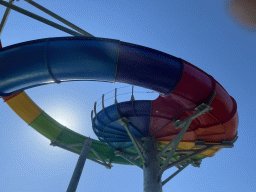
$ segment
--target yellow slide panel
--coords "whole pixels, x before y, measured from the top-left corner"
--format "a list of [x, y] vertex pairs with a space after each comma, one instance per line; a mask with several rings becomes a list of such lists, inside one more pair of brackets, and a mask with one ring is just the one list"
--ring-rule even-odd
[[[195, 143], [193, 142], [180, 142], [177, 148], [177, 150], [193, 150], [202, 149], [200, 148], [195, 148]], [[223, 148], [218, 147], [214, 147], [200, 154], [201, 155], [206, 157], [210, 157], [214, 156], [216, 152], [220, 151]], [[166, 145], [170, 142], [166, 141], [160, 141], [160, 144], [162, 145]]]
[[29, 97], [25, 92], [23, 92], [21, 93], [7, 101], [6, 102], [13, 111], [18, 115], [28, 124], [29, 124], [38, 116], [44, 111], [38, 107]]

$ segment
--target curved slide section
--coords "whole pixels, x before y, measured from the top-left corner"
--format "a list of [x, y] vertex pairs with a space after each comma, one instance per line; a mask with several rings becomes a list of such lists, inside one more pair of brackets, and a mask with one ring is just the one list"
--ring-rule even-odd
[[83, 80], [91, 80], [127, 83], [151, 89], [156, 91], [164, 95], [170, 94], [174, 89], [178, 83], [181, 77], [183, 69], [183, 64], [182, 60], [161, 52], [152, 49], [115, 40], [83, 37], [62, 37], [58, 38], [53, 38], [31, 41], [14, 45], [4, 48], [0, 52], [0, 62], [3, 70], [0, 71], [0, 96], [7, 96], [16, 92], [33, 87], [42, 85], [53, 82], [58, 83], [62, 81]]
[[[184, 120], [196, 112], [195, 109], [200, 104], [209, 102], [209, 100], [213, 99], [210, 105], [213, 109], [209, 112], [200, 116], [192, 121], [188, 130], [181, 141], [186, 142], [193, 142], [197, 140], [202, 140], [211, 143], [220, 143], [223, 141], [232, 141], [237, 135], [238, 120], [237, 105], [235, 101], [219, 83], [212, 77], [198, 68], [189, 63], [184, 60], [184, 69], [183, 74], [179, 83], [173, 92], [168, 97], [160, 97], [153, 101], [152, 104], [150, 135], [155, 135], [158, 141], [171, 141], [179, 131], [173, 126], [173, 122], [175, 119]], [[211, 96], [215, 95], [214, 98]]]
[[[26, 42], [10, 46], [0, 50], [0, 63], [3, 70], [0, 71], [0, 94], [11, 108], [32, 127], [52, 141], [64, 145], [82, 143], [87, 138], [63, 126], [50, 117], [37, 106], [22, 90], [50, 83], [58, 83], [66, 81], [83, 80], [91, 80], [126, 83], [143, 87], [159, 92], [161, 96], [150, 104], [150, 113], [141, 119], [145, 122], [147, 129], [138, 130], [133, 126], [134, 132], [139, 138], [146, 135], [154, 135], [161, 144], [158, 148], [163, 148], [168, 142], [172, 140], [179, 131], [173, 127], [173, 120], [178, 119], [182, 120], [195, 113], [195, 108], [202, 103], [208, 103], [212, 99], [211, 105], [212, 111], [195, 119], [192, 123], [179, 146], [178, 150], [194, 149], [194, 141], [201, 140], [211, 143], [217, 143], [234, 139], [237, 134], [238, 118], [236, 102], [214, 78], [191, 64], [185, 61], [162, 52], [141, 46], [110, 39], [79, 37], [61, 37], [44, 39]], [[137, 155], [135, 148], [121, 129], [110, 116], [110, 126], [104, 124], [101, 120], [112, 115], [117, 118], [116, 114], [99, 112], [93, 122], [100, 140], [104, 141], [114, 148], [122, 148], [130, 154]], [[93, 140], [92, 147], [108, 162], [111, 157], [113, 163], [126, 164], [130, 163], [114, 155], [113, 149], [99, 141]], [[122, 110], [126, 117], [132, 110], [128, 103], [119, 103], [116, 109], [106, 108], [110, 112]], [[207, 156], [213, 156], [220, 148], [213, 148], [193, 158], [201, 159]], [[72, 146], [73, 151], [80, 152], [82, 146]], [[119, 143], [114, 135], [119, 130]], [[91, 151], [88, 156], [98, 159]], [[133, 123], [140, 121], [131, 115], [130, 119], [135, 118]], [[172, 158], [178, 158], [177, 153]], [[142, 164], [138, 158], [137, 163]], [[114, 126], [118, 130], [112, 130]]]
[[[12, 95], [8, 97], [4, 97], [3, 99], [16, 114], [21, 117], [24, 121], [41, 134], [53, 142], [57, 142], [61, 145], [66, 146], [72, 144], [78, 144], [83, 143], [88, 138], [67, 128], [56, 121], [48, 115], [33, 102], [26, 93], [22, 91]], [[110, 159], [113, 163], [129, 165], [132, 164], [122, 158], [114, 155], [114, 150], [107, 145], [99, 141], [92, 139], [93, 141], [91, 146], [107, 163]], [[75, 146], [73, 147], [69, 147], [70, 149], [80, 153], [82, 149], [82, 146]], [[96, 156], [90, 151], [88, 155], [90, 157], [99, 160], [97, 156]]]
[[124, 150], [128, 148], [134, 146], [124, 126], [119, 123], [121, 117], [126, 117], [129, 121], [129, 129], [132, 133], [134, 135], [138, 138], [148, 137], [149, 135], [150, 116], [151, 110], [151, 105], [152, 101], [136, 100], [134, 101], [130, 101], [119, 103], [109, 106], [105, 108], [99, 112], [97, 114], [92, 120], [93, 129], [95, 133], [98, 137], [100, 141], [106, 143], [113, 148], [117, 150]]

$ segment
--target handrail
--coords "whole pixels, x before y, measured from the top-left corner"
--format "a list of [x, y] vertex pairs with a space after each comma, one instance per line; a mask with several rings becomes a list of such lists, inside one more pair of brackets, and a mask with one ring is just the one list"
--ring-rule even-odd
[[[130, 101], [132, 97], [135, 101], [136, 95], [137, 94], [147, 94], [158, 93], [154, 91], [133, 91], [133, 88], [132, 89], [132, 90], [124, 93], [118, 94], [115, 95], [115, 89], [118, 90], [123, 89], [128, 87], [134, 87], [135, 86], [131, 86], [127, 85], [129, 86], [125, 86], [118, 88], [116, 88], [104, 94], [96, 100], [94, 104], [97, 103], [95, 107], [94, 105], [94, 110], [93, 110], [95, 114], [95, 108], [97, 112], [101, 111], [102, 109], [99, 110], [98, 108], [101, 106], [102, 106], [102, 102], [104, 102], [104, 106], [105, 108], [109, 106], [105, 106], [105, 101], [108, 101], [112, 99], [117, 99], [118, 96], [124, 96], [129, 94], [131, 95], [130, 99]], [[114, 92], [113, 95], [114, 96], [108, 97], [106, 99], [106, 95], [108, 95], [113, 92]], [[101, 102], [97, 102], [99, 101], [101, 100]]]

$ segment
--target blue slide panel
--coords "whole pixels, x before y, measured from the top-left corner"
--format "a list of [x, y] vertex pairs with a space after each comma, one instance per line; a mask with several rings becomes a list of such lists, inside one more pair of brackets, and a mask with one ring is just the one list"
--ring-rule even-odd
[[106, 109], [105, 107], [105, 111], [104, 115], [106, 115], [106, 117], [112, 121], [115, 121], [119, 119], [119, 117], [118, 113], [116, 109], [116, 105], [110, 105], [112, 106], [108, 106]]
[[116, 72], [116, 68], [118, 57], [118, 47], [119, 41], [116, 40], [91, 38], [82, 38], [87, 40], [83, 40], [82, 42], [80, 36], [79, 38], [70, 40], [67, 38], [53, 39], [48, 43], [47, 50], [47, 62], [52, 73], [57, 80], [57, 81], [64, 80], [93, 80], [110, 82], [114, 82]]
[[128, 147], [133, 146], [133, 144], [124, 126], [119, 123], [120, 118], [125, 117], [129, 120], [129, 130], [138, 138], [147, 137], [149, 133], [149, 128], [151, 111], [152, 101], [136, 100], [134, 101], [128, 101], [115, 104], [105, 108], [105, 109], [98, 112], [96, 116], [92, 119], [93, 123], [93, 129], [95, 133], [101, 141], [103, 141], [112, 147], [116, 149], [124, 149]]
[[119, 103], [117, 105], [118, 110], [121, 116], [124, 117], [128, 118], [130, 122], [131, 132], [134, 128], [134, 132], [133, 133], [140, 138], [143, 137], [147, 137], [149, 133], [149, 127], [150, 121], [151, 109], [152, 101], [146, 100], [138, 100], [134, 101], [130, 101]]
[[60, 37], [58, 38], [53, 38], [43, 39], [21, 43], [3, 48], [0, 52], [0, 64], [1, 68], [0, 73], [0, 96], [6, 96], [25, 89], [50, 83], [63, 81], [84, 80], [92, 80], [114, 82], [115, 78], [118, 55], [118, 49], [119, 41], [117, 40], [81, 37]]
[[22, 90], [27, 87], [32, 87], [39, 84], [43, 84], [43, 82], [47, 82], [52, 81], [52, 79], [49, 73], [45, 64], [45, 57], [44, 53], [45, 47], [45, 41], [33, 41], [33, 43], [23, 43], [12, 46], [7, 47], [0, 50], [0, 96], [6, 96], [10, 93], [19, 92], [17, 91]]
[[57, 83], [64, 81], [85, 80], [89, 80], [126, 83], [143, 87], [156, 91], [163, 95], [168, 95], [173, 91], [179, 82], [183, 72], [183, 64], [182, 60], [162, 52], [141, 46], [127, 43], [116, 40], [99, 38], [85, 37], [60, 37], [56, 38], [49, 38], [25, 42], [0, 49], [0, 96], [7, 96], [26, 89], [54, 82]]
[[[118, 126], [113, 125], [109, 126], [111, 125], [106, 126], [101, 123], [101, 121], [100, 121], [96, 118], [94, 118], [93, 121], [93, 125], [97, 131], [94, 133], [97, 135], [101, 135], [103, 133], [108, 133], [118, 135], [121, 137], [127, 136], [127, 132], [126, 131], [123, 127], [124, 126], [122, 126], [116, 122], [119, 126], [120, 125], [121, 128], [116, 127]], [[112, 122], [112, 124], [115, 123], [115, 122]]]
[[96, 120], [94, 120], [94, 125], [93, 125], [95, 129], [94, 128], [95, 134], [98, 136], [102, 136], [102, 138], [105, 133], [117, 135], [121, 137], [127, 137], [127, 132], [123, 132], [125, 131], [124, 129], [120, 130], [119, 130], [115, 127], [106, 127], [102, 125]]
[[133, 143], [131, 142], [108, 142], [108, 144], [117, 150], [122, 150], [128, 148], [133, 147]]
[[153, 49], [133, 44], [121, 42], [119, 50], [119, 59], [116, 78], [116, 82], [126, 83], [154, 90], [160, 93], [164, 96], [170, 94], [175, 88], [179, 82], [183, 73], [184, 64], [181, 59]]

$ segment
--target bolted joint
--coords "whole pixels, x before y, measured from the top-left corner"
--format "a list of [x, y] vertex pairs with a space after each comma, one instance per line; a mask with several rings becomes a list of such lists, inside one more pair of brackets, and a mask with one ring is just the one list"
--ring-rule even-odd
[[127, 118], [123, 117], [122, 118], [118, 120], [118, 123], [122, 125], [123, 126], [129, 126], [129, 120]]
[[183, 121], [177, 120], [172, 124], [174, 125], [176, 129], [182, 128], [182, 127], [184, 123]]
[[190, 164], [195, 167], [200, 168], [200, 167], [202, 160], [197, 160], [195, 161], [194, 161]]
[[115, 151], [114, 154], [115, 152], [115, 156], [120, 156], [121, 152], [122, 151]]
[[195, 110], [202, 113], [203, 114], [208, 112], [213, 109], [213, 108], [206, 104], [202, 103], [202, 104], [195, 108]]

